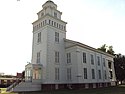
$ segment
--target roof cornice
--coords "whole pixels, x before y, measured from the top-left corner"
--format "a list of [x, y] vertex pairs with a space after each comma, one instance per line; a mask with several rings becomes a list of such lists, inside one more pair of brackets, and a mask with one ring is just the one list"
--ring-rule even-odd
[[47, 16], [52, 17], [52, 18], [62, 22], [66, 24], [68, 23], [64, 21], [54, 17], [49, 14], [47, 14], [45, 15], [41, 18], [40, 18], [32, 23], [33, 24], [39, 21]]
[[114, 56], [105, 52], [99, 50], [95, 48], [89, 46], [82, 43], [71, 40], [67, 39], [64, 39], [65, 42], [69, 42], [75, 44], [73, 46], [67, 47], [66, 48], [66, 49], [69, 48], [76, 46], [82, 47], [96, 52], [106, 55], [110, 57], [114, 58]]

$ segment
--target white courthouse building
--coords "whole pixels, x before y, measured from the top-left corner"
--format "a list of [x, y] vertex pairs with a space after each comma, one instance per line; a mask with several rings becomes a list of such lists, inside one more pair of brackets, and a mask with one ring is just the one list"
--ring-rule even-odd
[[[115, 85], [116, 80], [113, 61], [114, 56], [96, 49], [94, 48], [73, 40], [66, 39], [66, 22], [62, 20], [61, 19], [62, 11], [61, 13], [58, 9], [57, 11], [57, 5], [52, 1], [49, 0], [42, 5], [42, 10], [41, 10], [37, 13], [38, 17], [38, 19], [32, 23], [33, 25], [33, 34], [32, 55], [32, 59], [31, 63], [27, 64], [25, 67], [25, 82], [20, 83], [17, 87], [16, 85], [15, 91], [21, 90], [21, 84], [28, 91], [33, 91], [42, 90], [60, 89], [67, 88], [71, 89], [84, 88], [94, 88], [105, 87], [113, 85]], [[29, 87], [31, 88], [28, 90], [28, 86]]]

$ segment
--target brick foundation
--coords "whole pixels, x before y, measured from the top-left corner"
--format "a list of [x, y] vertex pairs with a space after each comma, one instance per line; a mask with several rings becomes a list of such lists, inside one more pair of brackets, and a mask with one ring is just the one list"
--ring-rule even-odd
[[84, 83], [80, 84], [42, 84], [41, 87], [42, 90], [51, 90], [64, 89], [79, 89], [92, 88], [96, 88], [107, 87], [111, 86], [111, 83]]

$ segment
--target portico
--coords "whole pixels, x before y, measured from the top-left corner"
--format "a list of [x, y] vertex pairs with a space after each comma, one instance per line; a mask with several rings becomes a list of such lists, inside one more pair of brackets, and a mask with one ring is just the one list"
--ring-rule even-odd
[[42, 65], [40, 64], [34, 64], [30, 63], [26, 65], [25, 68], [25, 81], [32, 82], [42, 82]]

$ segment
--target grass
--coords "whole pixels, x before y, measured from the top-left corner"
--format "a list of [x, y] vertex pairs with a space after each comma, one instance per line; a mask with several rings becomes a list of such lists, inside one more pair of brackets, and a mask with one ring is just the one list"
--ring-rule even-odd
[[0, 94], [18, 94], [16, 93], [12, 93], [6, 92], [6, 88], [0, 88], [1, 91]]
[[[62, 90], [48, 91], [35, 92], [31, 92], [23, 93], [21, 94], [125, 94], [125, 85], [120, 85], [122, 86], [111, 87], [103, 88], [91, 89], [87, 89], [73, 90]], [[6, 92], [6, 89], [5, 88], [1, 88], [2, 92], [2, 94], [18, 94], [16, 93], [10, 93]]]
[[121, 85], [123, 86], [109, 87], [105, 88], [91, 89], [87, 89], [73, 90], [64, 90], [50, 91], [46, 91], [36, 92], [22, 93], [25, 94], [125, 94], [125, 85]]

